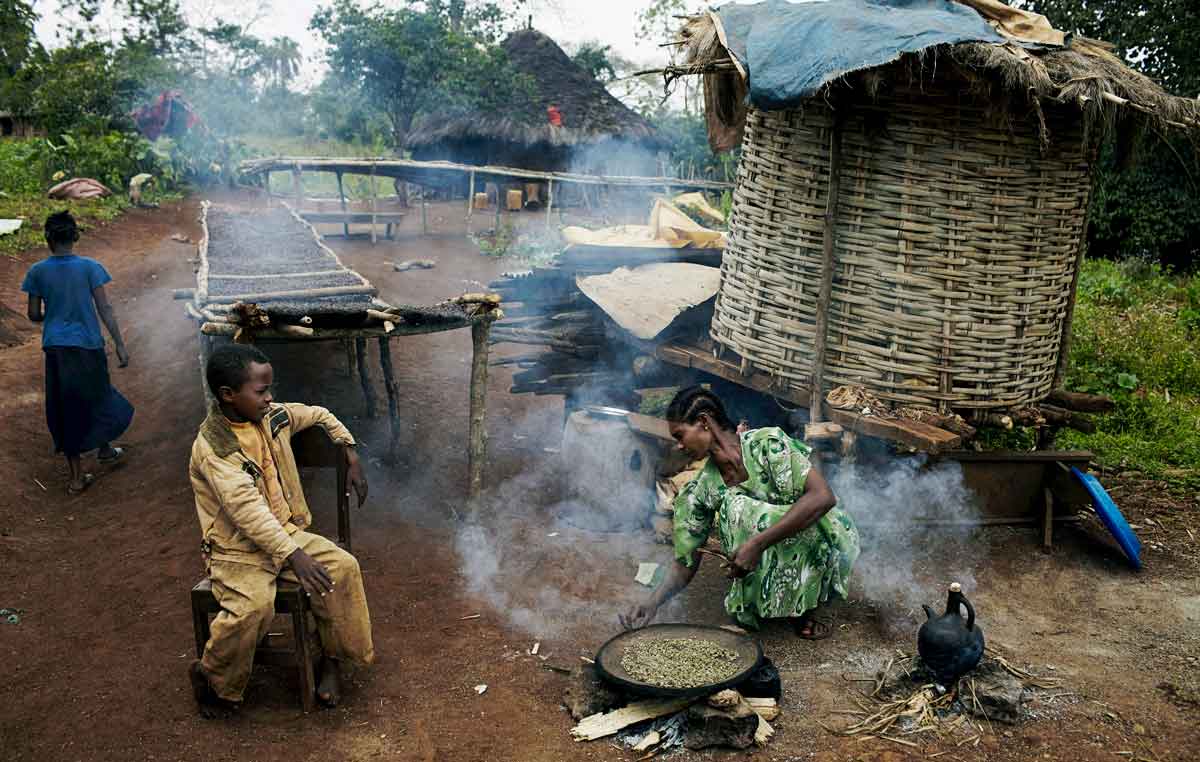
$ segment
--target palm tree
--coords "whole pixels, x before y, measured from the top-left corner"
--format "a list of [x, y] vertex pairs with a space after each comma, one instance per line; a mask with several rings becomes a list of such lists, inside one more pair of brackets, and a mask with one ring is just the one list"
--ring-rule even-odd
[[277, 89], [282, 90], [286, 89], [289, 82], [297, 75], [302, 60], [302, 56], [297, 42], [289, 37], [275, 37], [270, 43], [263, 46], [260, 55], [262, 69], [267, 72], [269, 78]]

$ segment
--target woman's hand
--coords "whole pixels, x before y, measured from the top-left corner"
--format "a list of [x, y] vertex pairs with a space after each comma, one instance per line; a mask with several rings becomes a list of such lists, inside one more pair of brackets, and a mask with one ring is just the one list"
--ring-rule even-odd
[[738, 578], [744, 577], [758, 568], [765, 547], [758, 542], [756, 538], [751, 538], [740, 546], [731, 561], [729, 573], [731, 577]]
[[627, 612], [619, 615], [619, 621], [622, 627], [627, 630], [639, 629], [649, 623], [655, 616], [658, 606], [657, 600], [653, 596], [644, 601], [633, 605]]

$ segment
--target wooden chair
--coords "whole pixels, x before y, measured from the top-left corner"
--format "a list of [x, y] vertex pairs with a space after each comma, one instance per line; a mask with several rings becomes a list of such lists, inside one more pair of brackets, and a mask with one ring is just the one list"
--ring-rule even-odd
[[[275, 612], [291, 617], [294, 648], [272, 647], [269, 636], [260, 644], [255, 654], [255, 662], [296, 668], [299, 675], [299, 686], [303, 711], [310, 712], [314, 710], [316, 685], [313, 662], [319, 654], [318, 645], [308, 629], [307, 620], [311, 610], [308, 598], [298, 584], [280, 580], [277, 584]], [[293, 437], [291, 441], [297, 465], [301, 468], [335, 468], [337, 484], [337, 526], [338, 544], [349, 552], [351, 547], [348, 488], [348, 467], [343, 448], [335, 443], [319, 427], [313, 427]], [[221, 608], [212, 592], [211, 581], [206, 577], [191, 589], [191, 601], [197, 658], [201, 658], [210, 635], [210, 616], [218, 613]]]

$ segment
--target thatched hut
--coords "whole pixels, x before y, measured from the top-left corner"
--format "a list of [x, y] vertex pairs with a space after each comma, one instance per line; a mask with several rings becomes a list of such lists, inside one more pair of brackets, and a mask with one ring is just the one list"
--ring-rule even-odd
[[[1200, 130], [1198, 102], [1169, 96], [1155, 83], [1124, 65], [1105, 43], [1058, 34], [1042, 17], [1024, 16], [995, 0], [835, 0], [801, 6], [772, 1], [755, 6], [727, 6], [687, 22], [680, 41], [687, 61], [667, 74], [703, 74], [713, 147], [743, 146], [711, 336], [720, 348], [740, 354], [743, 370], [766, 371], [789, 389], [812, 391], [815, 407], [832, 386], [861, 385], [893, 404], [977, 412], [1038, 402], [1060, 383], [1099, 139], [1111, 129], [1130, 139], [1149, 127]], [[953, 36], [918, 12], [950, 13], [970, 30]], [[860, 16], [883, 9], [896, 34], [880, 40], [880, 27]], [[785, 92], [822, 65], [828, 68], [805, 93]], [[800, 36], [805, 49], [792, 58], [766, 45], [796, 45]], [[828, 60], [813, 61], [813, 47], [835, 50]]]
[[[470, 164], [507, 166], [546, 171], [572, 171], [617, 175], [657, 175], [656, 154], [660, 145], [654, 129], [646, 120], [619, 101], [585, 69], [574, 62], [551, 38], [531, 28], [513, 33], [501, 44], [514, 68], [528, 77], [529, 89], [499, 112], [480, 112], [425, 118], [416, 125], [405, 143], [417, 160], [447, 160]], [[562, 124], [554, 125], [547, 111], [555, 108]]]

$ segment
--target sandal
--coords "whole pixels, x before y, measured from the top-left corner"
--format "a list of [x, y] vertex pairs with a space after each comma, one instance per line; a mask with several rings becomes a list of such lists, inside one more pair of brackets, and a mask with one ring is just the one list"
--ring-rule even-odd
[[[797, 637], [806, 640], [815, 641], [827, 639], [832, 635], [833, 628], [831, 622], [814, 618], [812, 618], [804, 622], [796, 621], [793, 624], [794, 631]], [[809, 634], [804, 634], [803, 630], [806, 626], [810, 628]]]
[[99, 464], [104, 465], [111, 465], [120, 461], [124, 455], [124, 449], [120, 447], [112, 447], [112, 454], [108, 456], [98, 455], [97, 458]]
[[85, 473], [82, 478], [81, 485], [77, 487], [71, 484], [66, 485], [68, 494], [73, 496], [81, 494], [89, 488], [95, 481], [95, 476], [89, 473]]

